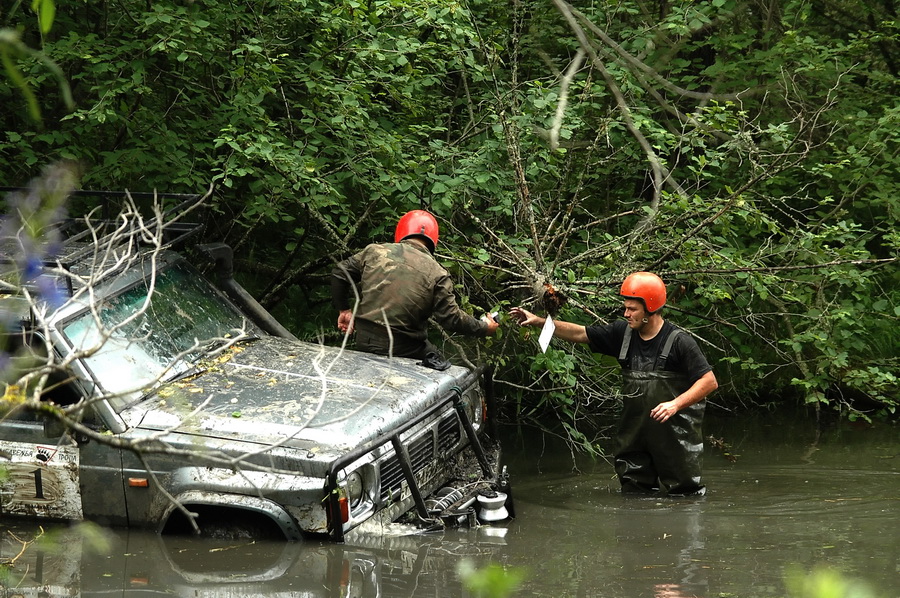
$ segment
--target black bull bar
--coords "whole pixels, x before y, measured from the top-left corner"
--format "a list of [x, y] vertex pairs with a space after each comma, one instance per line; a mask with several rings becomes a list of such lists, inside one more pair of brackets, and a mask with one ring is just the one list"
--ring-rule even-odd
[[442, 410], [448, 403], [452, 403], [468, 438], [469, 445], [475, 453], [485, 478], [494, 481], [495, 476], [473, 425], [462, 408], [463, 389], [476, 382], [483, 374], [485, 378], [485, 399], [487, 403], [489, 416], [493, 415], [494, 403], [491, 380], [492, 370], [485, 366], [480, 366], [474, 370], [446, 395], [402, 426], [373, 440], [332, 462], [329, 468], [325, 484], [328, 520], [328, 535], [334, 542], [343, 542], [344, 536], [339, 494], [338, 473], [347, 466], [366, 454], [389, 442], [392, 444], [403, 474], [415, 503], [415, 507], [420, 517], [428, 519], [429, 515], [422, 495], [418, 486], [408, 453], [400, 438], [403, 433]]

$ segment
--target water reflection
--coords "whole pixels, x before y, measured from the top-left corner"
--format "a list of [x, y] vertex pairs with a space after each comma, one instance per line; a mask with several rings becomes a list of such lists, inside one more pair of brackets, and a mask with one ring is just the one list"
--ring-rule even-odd
[[656, 584], [654, 587], [654, 598], [690, 598], [696, 595], [687, 592], [678, 584]]
[[623, 515], [616, 518], [616, 541], [623, 549], [621, 553], [623, 572], [637, 579], [643, 578], [652, 589], [652, 596], [662, 598], [683, 598], [706, 596], [710, 587], [703, 564], [706, 545], [704, 531], [703, 498], [682, 500], [662, 499], [639, 499], [628, 497], [623, 499]]
[[[485, 527], [474, 530], [452, 530], [439, 534], [400, 536], [360, 536], [344, 545], [325, 543], [250, 543], [220, 542], [190, 538], [166, 538], [138, 531], [73, 528], [52, 528], [44, 532], [33, 526], [5, 527], [0, 549], [0, 563], [9, 564], [8, 575], [0, 580], [3, 596], [40, 596], [44, 598], [117, 594], [222, 597], [272, 596], [298, 598], [328, 597], [437, 596], [455, 596], [463, 592], [454, 570], [461, 557], [484, 562], [503, 541], [501, 530]], [[95, 545], [97, 531], [108, 546], [102, 548]]]

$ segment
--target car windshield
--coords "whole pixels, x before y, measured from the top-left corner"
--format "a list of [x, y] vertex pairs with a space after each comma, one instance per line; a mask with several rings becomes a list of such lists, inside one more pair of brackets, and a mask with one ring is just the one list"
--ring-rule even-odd
[[[65, 325], [63, 332], [76, 349], [89, 350], [100, 346], [99, 350], [83, 359], [104, 391], [116, 395], [109, 400], [115, 410], [121, 410], [157, 381], [171, 378], [190, 369], [191, 362], [250, 327], [245, 318], [199, 275], [180, 263], [158, 273], [149, 304], [145, 306], [151, 285], [148, 277], [118, 295], [105, 299], [99, 311], [99, 322], [89, 310]], [[111, 334], [106, 342], [101, 341], [104, 333]]]

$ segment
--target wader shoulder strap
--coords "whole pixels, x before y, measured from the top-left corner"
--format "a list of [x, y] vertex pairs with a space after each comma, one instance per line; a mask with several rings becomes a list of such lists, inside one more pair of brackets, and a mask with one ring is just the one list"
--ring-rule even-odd
[[[685, 331], [679, 328], [675, 328], [669, 335], [666, 340], [660, 353], [657, 358], [655, 365], [655, 369], [660, 371], [664, 367], [666, 360], [677, 337]], [[632, 337], [635, 331], [626, 329], [618, 358], [622, 363], [626, 360]]]
[[624, 362], [626, 359], [632, 336], [633, 332], [630, 328], [626, 328], [618, 359], [620, 362]]
[[683, 330], [679, 328], [675, 328], [667, 338], [663, 346], [662, 350], [657, 358], [656, 369], [663, 369], [667, 358], [676, 339], [676, 337], [683, 333]]

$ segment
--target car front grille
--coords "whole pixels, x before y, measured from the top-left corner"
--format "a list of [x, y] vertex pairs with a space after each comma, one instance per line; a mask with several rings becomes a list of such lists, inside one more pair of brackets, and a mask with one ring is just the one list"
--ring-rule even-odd
[[[461, 433], [459, 421], [455, 411], [447, 414], [438, 422], [436, 443], [433, 429], [411, 443], [406, 444], [412, 470], [416, 474], [434, 461], [436, 457], [444, 457], [459, 444]], [[404, 478], [398, 455], [392, 455], [380, 465], [381, 477], [381, 498], [384, 504], [389, 504], [400, 499]]]
[[438, 427], [438, 448], [439, 454], [443, 454], [456, 447], [459, 443], [461, 437], [460, 426], [458, 419], [454, 414], [450, 414], [440, 421]]

